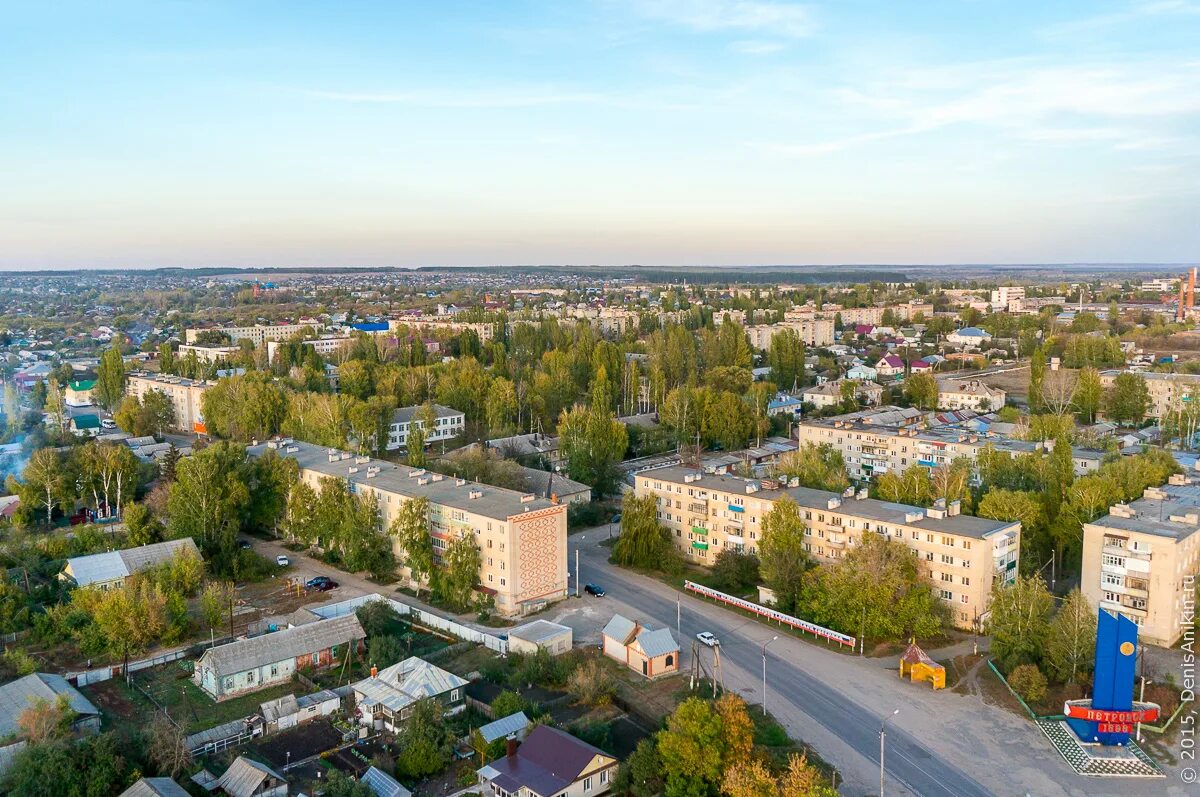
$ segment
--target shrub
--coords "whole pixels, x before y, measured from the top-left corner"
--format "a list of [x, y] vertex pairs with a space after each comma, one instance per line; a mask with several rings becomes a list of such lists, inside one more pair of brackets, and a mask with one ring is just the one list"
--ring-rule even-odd
[[599, 660], [590, 660], [575, 670], [567, 681], [567, 691], [578, 701], [594, 706], [604, 705], [610, 702], [616, 690], [616, 685], [610, 672]]
[[1047, 680], [1038, 667], [1031, 664], [1025, 664], [1015, 668], [1009, 676], [1008, 682], [1012, 689], [1028, 703], [1038, 703], [1046, 697], [1048, 685]]

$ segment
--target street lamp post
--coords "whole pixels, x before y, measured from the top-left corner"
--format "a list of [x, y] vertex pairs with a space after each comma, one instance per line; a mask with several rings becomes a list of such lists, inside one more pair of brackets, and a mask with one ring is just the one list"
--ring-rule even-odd
[[777, 634], [762, 645], [762, 708], [764, 716], [767, 714], [767, 673], [766, 666], [767, 662], [766, 655], [766, 651], [768, 646], [779, 638]]
[[884, 797], [885, 757], [885, 740], [886, 736], [885, 729], [886, 724], [899, 713], [900, 709], [895, 709], [892, 714], [881, 721], [880, 732], [880, 797]]

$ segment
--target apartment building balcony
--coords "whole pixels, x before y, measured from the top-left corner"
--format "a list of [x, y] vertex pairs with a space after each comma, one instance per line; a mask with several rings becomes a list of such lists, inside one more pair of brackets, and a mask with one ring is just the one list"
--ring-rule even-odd
[[693, 513], [698, 514], [703, 516], [707, 514], [707, 504], [704, 502], [690, 502], [688, 505], [688, 510]]
[[841, 534], [831, 534], [826, 537], [826, 543], [831, 547], [839, 549], [844, 549], [846, 545], [846, 536]]
[[1102, 553], [1116, 556], [1128, 559], [1136, 559], [1149, 561], [1151, 557], [1151, 552], [1142, 549], [1105, 544], [1102, 548]]
[[745, 545], [745, 539], [738, 534], [729, 532], [729, 529], [726, 529], [726, 542], [729, 544], [740, 548]]
[[1138, 608], [1121, 602], [1105, 600], [1100, 600], [1100, 607], [1104, 609], [1131, 617], [1146, 618], [1148, 614], [1147, 610], [1143, 608]]
[[1101, 572], [1115, 575], [1126, 576], [1127, 570], [1125, 566], [1103, 563], [1101, 566]]

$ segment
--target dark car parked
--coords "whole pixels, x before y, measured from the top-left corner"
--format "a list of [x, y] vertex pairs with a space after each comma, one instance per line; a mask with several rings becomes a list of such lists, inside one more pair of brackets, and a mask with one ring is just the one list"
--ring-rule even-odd
[[605, 589], [599, 585], [591, 583], [587, 583], [584, 588], [584, 591], [589, 594], [598, 597], [603, 597], [606, 593]]

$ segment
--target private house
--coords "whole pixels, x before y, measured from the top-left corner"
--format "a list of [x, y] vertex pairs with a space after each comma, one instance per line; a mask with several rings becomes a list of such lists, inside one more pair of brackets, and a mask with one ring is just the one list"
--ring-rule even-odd
[[72, 583], [77, 587], [92, 587], [103, 590], [122, 587], [128, 577], [151, 568], [170, 562], [180, 555], [192, 555], [198, 559], [202, 556], [191, 537], [121, 550], [70, 558], [57, 578], [65, 582]]
[[93, 395], [96, 380], [78, 380], [69, 382], [64, 391], [64, 402], [71, 407], [84, 407], [95, 404]]
[[930, 362], [926, 359], [922, 358], [911, 363], [910, 369], [913, 374], [926, 373], [931, 373], [934, 368], [934, 364]]
[[846, 374], [846, 378], [854, 380], [865, 381], [874, 381], [879, 375], [876, 369], [863, 363], [859, 363], [851, 367]]
[[351, 614], [235, 641], [206, 650], [196, 664], [193, 679], [197, 686], [218, 701], [280, 683], [288, 681], [297, 670], [309, 667], [320, 669], [330, 666], [361, 649], [365, 634], [356, 616]]
[[938, 408], [946, 410], [960, 410], [967, 409], [979, 412], [988, 412], [1001, 409], [1006, 403], [1006, 391], [988, 385], [978, 379], [958, 378], [947, 378], [938, 382]]
[[53, 704], [63, 697], [67, 700], [74, 714], [71, 731], [83, 737], [99, 733], [101, 724], [100, 711], [81, 693], [59, 674], [33, 673], [0, 686], [0, 739], [8, 740], [0, 748], [0, 774], [7, 770], [16, 754], [27, 744], [21, 737], [20, 720], [21, 714], [41, 701]]
[[990, 341], [992, 337], [989, 333], [976, 327], [965, 327], [952, 332], [947, 337], [947, 342], [952, 345], [959, 346], [965, 349], [978, 348]]
[[576, 503], [588, 504], [591, 500], [591, 486], [572, 480], [561, 474], [536, 468], [529, 468], [521, 466], [521, 470], [527, 490], [536, 496], [569, 505]]
[[794, 420], [799, 420], [802, 415], [803, 407], [803, 400], [795, 396], [784, 393], [779, 393], [768, 402], [767, 412], [768, 416], [783, 415], [791, 416]]
[[589, 797], [608, 793], [618, 767], [617, 759], [563, 731], [542, 724], [531, 732], [523, 743], [510, 741], [508, 755], [482, 767], [477, 771], [486, 797]]
[[876, 363], [875, 368], [878, 377], [890, 377], [903, 376], [905, 369], [905, 365], [903, 360], [898, 356], [894, 354], [889, 354], [884, 356]]
[[432, 404], [434, 419], [432, 429], [425, 429], [425, 422], [417, 416], [423, 409], [422, 405], [416, 405], [395, 409], [388, 432], [387, 450], [394, 450], [405, 447], [411, 430], [421, 429], [425, 432], [425, 444], [449, 439], [461, 434], [465, 427], [465, 413], [439, 404]]
[[840, 379], [822, 384], [807, 388], [801, 394], [804, 401], [811, 403], [819, 409], [838, 405], [843, 401], [842, 390], [842, 384], [851, 384], [854, 388], [854, 395], [860, 402], [871, 406], [878, 405], [882, 399], [883, 390], [881, 386], [872, 382]]
[[87, 413], [72, 416], [70, 420], [70, 430], [76, 437], [95, 437], [100, 433], [101, 427], [101, 423], [98, 415], [91, 413]]
[[231, 797], [288, 797], [288, 787], [286, 779], [267, 765], [239, 755], [221, 777], [216, 780], [215, 787]]
[[162, 777], [142, 778], [119, 795], [119, 797], [190, 797], [187, 791], [170, 778]]
[[616, 613], [602, 631], [603, 653], [650, 679], [678, 673], [680, 645], [674, 638], [669, 628], [651, 630], [632, 620]]
[[423, 699], [429, 698], [437, 700], [448, 714], [456, 713], [465, 706], [465, 691], [468, 681], [417, 657], [411, 657], [380, 671], [372, 667], [372, 675], [352, 685], [352, 690], [358, 710], [361, 724], [379, 730], [397, 732], [408, 717], [414, 704]]
[[567, 626], [545, 620], [538, 619], [508, 631], [508, 651], [533, 654], [540, 649], [546, 649], [552, 656], [568, 652], [572, 649], [573, 639], [572, 629]]

